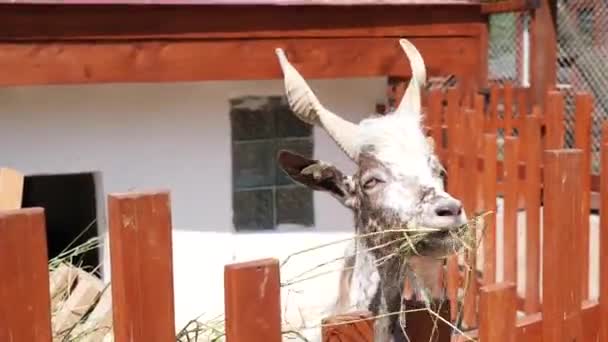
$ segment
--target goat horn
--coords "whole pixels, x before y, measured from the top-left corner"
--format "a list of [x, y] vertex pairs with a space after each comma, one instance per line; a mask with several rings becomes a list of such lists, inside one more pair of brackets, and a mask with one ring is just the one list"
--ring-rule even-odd
[[298, 71], [291, 65], [282, 49], [278, 48], [275, 51], [279, 61], [284, 77], [285, 90], [287, 99], [290, 106], [295, 115], [301, 120], [312, 125], [316, 124], [322, 127], [338, 145], [352, 160], [356, 160], [359, 150], [356, 144], [356, 140], [359, 128], [356, 124], [345, 120], [332, 112], [323, 107], [313, 92]]
[[412, 71], [412, 76], [404, 95], [398, 107], [395, 112], [398, 113], [412, 112], [418, 115], [421, 111], [421, 89], [426, 83], [426, 69], [424, 61], [418, 49], [407, 39], [400, 39], [399, 42], [402, 49], [408, 57]]

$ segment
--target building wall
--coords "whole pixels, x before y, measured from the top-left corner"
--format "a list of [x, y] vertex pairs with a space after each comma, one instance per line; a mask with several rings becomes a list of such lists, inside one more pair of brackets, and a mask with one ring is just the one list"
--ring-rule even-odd
[[[230, 262], [265, 257], [285, 258], [288, 254], [307, 247], [348, 236], [353, 232], [351, 214], [327, 194], [315, 193], [314, 198], [316, 228], [310, 229], [289, 229], [285, 232], [248, 233], [234, 234], [232, 228], [230, 123], [229, 118], [229, 98], [249, 95], [283, 95], [282, 81], [182, 83], [178, 84], [137, 84], [0, 88], [0, 144], [3, 148], [0, 157], [1, 165], [15, 168], [27, 174], [83, 172], [97, 171], [100, 200], [100, 210], [104, 210], [105, 196], [109, 193], [164, 188], [171, 190], [174, 237], [175, 292], [178, 327], [204, 312], [210, 314], [223, 311], [223, 265]], [[329, 108], [355, 121], [372, 112], [376, 101], [385, 96], [385, 78], [369, 79], [327, 80], [311, 80], [311, 85]], [[307, 293], [298, 295], [285, 288], [286, 306], [293, 301], [324, 307], [333, 300], [337, 286], [335, 273], [297, 285]], [[348, 173], [354, 167], [322, 130], [315, 129], [315, 157], [333, 162]], [[343, 244], [295, 258], [281, 274], [284, 279], [309, 267], [342, 254]], [[103, 272], [109, 281], [109, 264], [106, 252]], [[105, 217], [100, 217], [102, 236], [106, 234]], [[338, 268], [338, 262], [329, 267]], [[298, 320], [296, 309], [293, 318]]]

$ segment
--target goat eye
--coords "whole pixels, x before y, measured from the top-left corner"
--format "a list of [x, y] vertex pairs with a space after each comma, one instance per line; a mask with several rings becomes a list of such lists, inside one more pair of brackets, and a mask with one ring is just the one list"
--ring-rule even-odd
[[364, 183], [364, 188], [366, 189], [370, 189], [377, 185], [380, 181], [381, 182], [379, 179], [375, 178], [371, 178]]

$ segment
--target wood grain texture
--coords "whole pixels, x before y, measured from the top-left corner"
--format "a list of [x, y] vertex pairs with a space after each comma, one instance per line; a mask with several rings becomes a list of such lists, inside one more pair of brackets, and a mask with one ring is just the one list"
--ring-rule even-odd
[[44, 210], [40, 208], [31, 208], [11, 211], [0, 211], [0, 271], [2, 275], [0, 279], [0, 332], [0, 341], [24, 341], [51, 342], [50, 293]]
[[[406, 309], [413, 311], [406, 314], [406, 329], [407, 336], [411, 342], [450, 342], [451, 338], [452, 328], [443, 321], [445, 320], [449, 321], [450, 313], [450, 307], [443, 302], [436, 300], [430, 304], [430, 309], [436, 314], [433, 314], [425, 310], [421, 311], [415, 311], [422, 309], [427, 308], [426, 304], [422, 302], [407, 300], [405, 304]], [[437, 319], [438, 314], [444, 320]]]
[[558, 91], [548, 91], [546, 98], [546, 106], [544, 112], [544, 119], [546, 126], [545, 149], [560, 149], [564, 147], [565, 132], [564, 121], [564, 96]]
[[113, 194], [108, 195], [109, 230], [111, 261], [113, 327], [116, 342], [145, 341], [171, 341], [175, 340], [172, 243], [172, 233], [170, 199], [168, 191]]
[[282, 341], [281, 326], [280, 285], [280, 276], [278, 259], [264, 259], [226, 265], [224, 269], [224, 276], [226, 328], [226, 342], [278, 342]]
[[[574, 129], [575, 137], [575, 147], [583, 151], [583, 155], [581, 167], [581, 175], [587, 175], [591, 174], [591, 139], [592, 135], [591, 130], [593, 110], [593, 99], [591, 95], [587, 93], [578, 93], [575, 97], [575, 125]], [[590, 242], [589, 238], [590, 232], [590, 223], [589, 218], [590, 210], [591, 194], [590, 177], [581, 177], [581, 189], [582, 195], [580, 204], [581, 208], [581, 216], [580, 228], [582, 244], [585, 246], [581, 261], [582, 265], [588, 265], [582, 268], [582, 277], [584, 281], [582, 283], [582, 299], [588, 299], [590, 288], [589, 279], [590, 267], [589, 258]]]
[[504, 152], [505, 159], [504, 178], [505, 189], [504, 190], [504, 277], [505, 281], [517, 283], [518, 276], [517, 271], [517, 217], [518, 205], [517, 201], [519, 192], [519, 181], [517, 171], [519, 150], [520, 148], [518, 138], [511, 136], [505, 137]]
[[557, 40], [557, 1], [553, 0], [539, 0], [539, 6], [531, 17], [530, 28], [530, 82], [531, 86], [532, 102], [539, 105], [544, 109], [545, 97], [546, 92], [555, 88], [557, 80], [557, 62], [558, 53], [557, 49], [558, 45]]
[[393, 6], [389, 5], [363, 6], [249, 6], [245, 5], [229, 6], [165, 5], [160, 6], [151, 4], [144, 6], [114, 5], [109, 4], [101, 5], [74, 6], [57, 4], [53, 5], [28, 5], [0, 4], [0, 40], [27, 41], [105, 40], [194, 39], [251, 39], [302, 38], [397, 37], [401, 36], [418, 37], [477, 36], [487, 21], [479, 11], [479, 6], [427, 6]]
[[496, 171], [497, 145], [496, 134], [484, 134], [484, 167], [482, 175], [483, 183], [482, 187], [484, 196], [484, 211], [494, 212], [483, 221], [486, 225], [483, 241], [484, 264], [483, 267], [483, 282], [490, 285], [496, 281], [496, 263], [497, 259], [496, 248], [496, 224], [497, 216]]
[[427, 124], [430, 130], [430, 134], [434, 141], [435, 150], [438, 155], [442, 154], [444, 145], [443, 136], [442, 126], [443, 120], [442, 114], [443, 105], [442, 107], [443, 93], [438, 89], [434, 89], [429, 92], [428, 97], [428, 107]]
[[[446, 116], [448, 145], [448, 158], [446, 168], [448, 170], [447, 183], [448, 192], [453, 196], [457, 198], [460, 196], [461, 170], [459, 166], [459, 152], [460, 154], [459, 142], [461, 138], [459, 117], [460, 111], [460, 102], [461, 92], [456, 88], [450, 88], [447, 92], [447, 101]], [[458, 263], [458, 255], [450, 255], [447, 260], [447, 294], [450, 301], [450, 315], [452, 322], [456, 319], [458, 312], [458, 290], [459, 286]]]
[[604, 122], [602, 126], [601, 162], [600, 193], [600, 236], [599, 247], [600, 269], [599, 292], [600, 314], [599, 320], [600, 332], [600, 341], [608, 341], [608, 213], [608, 126], [608, 122]]
[[370, 312], [352, 312], [347, 314], [332, 316], [322, 320], [322, 342], [374, 342], [374, 320]]
[[[475, 123], [475, 110], [471, 109], [465, 109], [462, 116], [463, 124], [463, 128], [461, 131], [464, 135], [463, 147], [465, 159], [465, 163], [463, 173], [463, 186], [460, 198], [463, 200], [466, 213], [470, 217], [474, 216], [476, 209], [476, 200], [477, 188], [480, 184], [476, 166], [477, 148], [477, 140], [478, 132]], [[466, 283], [463, 312], [463, 325], [469, 329], [475, 328], [477, 324], [477, 301], [478, 285], [476, 280], [477, 274], [472, 271], [469, 276], [470, 281]], [[465, 250], [464, 256], [466, 265], [474, 270], [477, 263], [477, 250]]]
[[482, 13], [487, 14], [505, 13], [516, 12], [523, 12], [530, 11], [539, 7], [540, 2], [537, 0], [505, 0], [503, 1], [482, 3], [481, 8]]
[[479, 342], [515, 342], [516, 324], [516, 287], [514, 283], [509, 282], [485, 286], [481, 288], [479, 309], [481, 313], [479, 327]]
[[524, 118], [524, 124], [522, 137], [526, 142], [524, 157], [524, 161], [526, 165], [525, 184], [524, 188], [526, 219], [526, 282], [524, 310], [527, 314], [531, 314], [540, 311], [540, 252], [541, 248], [540, 235], [540, 222], [541, 188], [540, 177], [541, 173], [540, 166], [542, 153], [541, 148], [540, 123], [538, 116], [528, 116]]
[[503, 88], [504, 94], [504, 109], [503, 116], [504, 128], [505, 136], [513, 136], [513, 125], [514, 103], [514, 92], [513, 85], [511, 81], [506, 81]]
[[[39, 43], [5, 43], [0, 46], [0, 63], [4, 71], [0, 76], [0, 85], [67, 84], [81, 84], [119, 82], [167, 82], [213, 80], [246, 80], [283, 78], [275, 53], [275, 48], [284, 48], [293, 65], [307, 78], [365, 77], [389, 75], [410, 75], [409, 63], [395, 38], [323, 38], [236, 40], [135, 41], [121, 42], [78, 42], [45, 44]], [[447, 38], [411, 38], [425, 59], [429, 74], [453, 74], [463, 79], [470, 78], [478, 71], [477, 38], [451, 37]]]
[[498, 116], [499, 92], [500, 89], [496, 83], [492, 83], [490, 87], [488, 116], [487, 118], [488, 122], [486, 132], [493, 134], [497, 134], [498, 124]]
[[543, 223], [543, 279], [542, 328], [544, 341], [582, 341], [581, 300], [581, 255], [583, 251], [579, 229], [580, 217], [581, 183], [580, 170], [583, 154], [581, 150], [572, 149], [570, 150], [549, 150], [544, 152], [543, 158], [545, 167], [544, 171], [545, 186]]

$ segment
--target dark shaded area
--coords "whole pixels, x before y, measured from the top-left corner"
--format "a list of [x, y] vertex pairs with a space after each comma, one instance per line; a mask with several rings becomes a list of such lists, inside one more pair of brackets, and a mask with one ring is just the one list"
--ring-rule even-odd
[[[25, 176], [22, 207], [42, 207], [45, 211], [48, 255], [50, 259], [58, 255], [88, 227], [85, 233], [73, 243], [71, 247], [81, 244], [90, 239], [97, 236], [97, 214], [95, 182], [93, 173], [80, 173], [76, 174], [46, 175], [39, 175]], [[76, 263], [82, 260], [82, 265], [87, 269], [97, 267], [99, 263], [99, 252], [97, 248], [85, 253], [79, 258], [73, 261]]]

